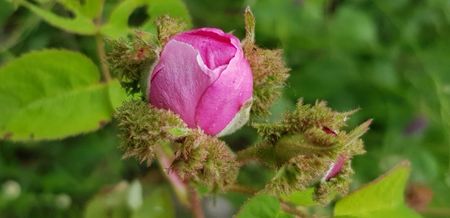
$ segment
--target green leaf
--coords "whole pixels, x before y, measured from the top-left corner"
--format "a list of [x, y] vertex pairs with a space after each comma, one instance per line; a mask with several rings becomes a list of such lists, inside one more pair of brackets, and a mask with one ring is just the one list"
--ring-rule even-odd
[[347, 217], [370, 218], [382, 217], [385, 218], [396, 218], [398, 217], [409, 218], [421, 217], [411, 209], [406, 206], [404, 202], [404, 191], [410, 172], [410, 163], [405, 161], [401, 163], [389, 172], [337, 202], [334, 212], [335, 217]]
[[70, 1], [62, 1], [63, 5], [64, 5], [70, 10], [74, 13], [75, 17], [73, 18], [63, 17], [55, 14], [51, 12], [26, 1], [21, 1], [20, 4], [28, 9], [43, 19], [50, 24], [58, 28], [65, 30], [69, 32], [87, 35], [92, 35], [97, 32], [97, 28], [93, 22], [90, 18], [85, 16], [79, 11], [80, 7]]
[[90, 18], [95, 18], [99, 16], [103, 6], [104, 0], [85, 0], [85, 2], [81, 8], [82, 13], [86, 16]]
[[303, 191], [296, 191], [288, 195], [281, 196], [281, 197], [284, 201], [292, 203], [296, 205], [306, 206], [310, 206], [318, 204], [315, 202], [313, 198], [314, 192], [314, 188], [309, 188]]
[[236, 216], [238, 218], [252, 218], [256, 217], [261, 218], [287, 218], [292, 216], [282, 211], [280, 203], [277, 198], [267, 195], [256, 195], [245, 203]]
[[191, 24], [191, 19], [188, 10], [186, 6], [182, 0], [147, 0], [148, 5], [147, 12], [151, 17], [148, 23], [144, 25], [143, 29], [149, 30], [150, 24], [156, 30], [154, 23], [158, 17], [168, 15], [174, 18], [179, 19], [187, 23], [189, 28]]
[[117, 38], [125, 36], [133, 30], [128, 25], [128, 20], [130, 15], [138, 8], [143, 6], [147, 6], [147, 14], [151, 17], [142, 27], [142, 29], [156, 34], [156, 28], [154, 22], [159, 16], [168, 15], [172, 17], [181, 19], [186, 22], [190, 25], [190, 17], [186, 7], [181, 0], [125, 0], [118, 5], [112, 12], [107, 23], [101, 28], [101, 32], [106, 35], [113, 38]]
[[131, 217], [134, 218], [171, 218], [175, 217], [175, 212], [174, 214], [175, 209], [171, 198], [171, 194], [169, 189], [165, 187], [159, 187], [154, 190], [147, 196], [146, 196], [140, 209], [134, 212]]
[[140, 7], [145, 5], [144, 0], [125, 0], [116, 6], [111, 13], [108, 21], [101, 29], [101, 33], [108, 36], [113, 38], [117, 38], [125, 36], [131, 31], [128, 27], [128, 19], [134, 10]]
[[79, 53], [63, 50], [44, 50], [37, 52], [32, 52], [10, 62], [0, 69], [0, 106], [0, 136], [14, 141], [39, 140], [45, 140], [56, 139], [97, 130], [110, 120], [114, 109], [112, 101], [116, 106], [121, 102], [124, 95], [120, 94], [110, 95], [110, 89], [120, 93], [120, 85], [116, 80], [109, 83], [99, 83], [100, 78], [98, 68], [90, 59]]

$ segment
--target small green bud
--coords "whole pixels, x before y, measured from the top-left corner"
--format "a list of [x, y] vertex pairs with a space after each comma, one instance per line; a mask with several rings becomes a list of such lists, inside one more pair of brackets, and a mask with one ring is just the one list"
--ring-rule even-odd
[[317, 102], [313, 105], [305, 105], [300, 100], [294, 111], [287, 113], [283, 120], [275, 124], [265, 123], [253, 125], [263, 137], [263, 141], [238, 153], [239, 160], [256, 159], [276, 169], [276, 174], [269, 184], [265, 187], [264, 191], [275, 194], [289, 194], [295, 191], [302, 191], [310, 187], [315, 187], [315, 197], [317, 201], [325, 203], [332, 199], [336, 193], [345, 193], [350, 183], [350, 178], [353, 172], [350, 164], [352, 156], [364, 153], [363, 141], [359, 138], [368, 130], [371, 120], [365, 122], [350, 132], [341, 129], [346, 125], [347, 117], [355, 111], [340, 113], [328, 108], [325, 102]]

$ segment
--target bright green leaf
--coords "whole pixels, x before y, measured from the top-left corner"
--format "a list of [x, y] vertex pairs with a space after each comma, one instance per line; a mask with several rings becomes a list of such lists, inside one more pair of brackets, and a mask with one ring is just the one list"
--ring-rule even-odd
[[125, 0], [116, 6], [116, 8], [112, 11], [108, 21], [103, 27], [102, 25], [101, 31], [103, 34], [113, 38], [116, 38], [124, 36], [130, 32], [130, 30], [128, 27], [128, 19], [132, 12], [139, 7], [144, 6], [145, 4], [144, 0]]
[[63, 5], [66, 9], [71, 11], [71, 12], [76, 14], [80, 12], [81, 8], [81, 6], [80, 1], [76, 0], [58, 0], [59, 3]]
[[107, 122], [111, 120], [114, 108], [111, 102], [117, 105], [121, 102], [122, 94], [111, 95], [109, 90], [120, 90], [120, 85], [116, 80], [109, 83], [99, 83], [100, 78], [97, 66], [91, 60], [79, 53], [62, 50], [45, 50], [37, 52], [32, 52], [12, 61], [0, 68], [0, 114], [0, 136], [15, 141], [57, 139], [82, 133], [93, 131], [101, 127]]
[[149, 21], [141, 28], [149, 32], [156, 33], [156, 29], [155, 22], [157, 18], [161, 16], [168, 15], [175, 18], [180, 19], [186, 23], [189, 28], [191, 24], [191, 20], [186, 6], [183, 1], [179, 0], [147, 0], [148, 4], [147, 13], [151, 16]]
[[284, 212], [281, 208], [280, 202], [275, 197], [267, 195], [256, 195], [256, 196], [247, 201], [240, 210], [236, 216], [238, 218], [256, 218], [254, 217], [263, 218], [287, 218], [292, 216]]
[[292, 193], [288, 195], [282, 196], [282, 199], [288, 202], [292, 203], [296, 205], [307, 206], [311, 206], [317, 204], [314, 200], [313, 198], [314, 192], [314, 188], [309, 188], [303, 191], [297, 191]]
[[90, 18], [95, 18], [99, 16], [103, 6], [104, 0], [85, 0], [85, 2], [82, 7], [81, 10], [84, 15]]
[[93, 21], [81, 14], [78, 10], [78, 6], [69, 3], [63, 4], [70, 10], [74, 12], [75, 18], [62, 17], [51, 12], [26, 1], [21, 1], [20, 4], [30, 10], [37, 15], [43, 19], [47, 22], [56, 27], [70, 32], [87, 35], [92, 35], [96, 33], [97, 29]]
[[147, 196], [146, 196], [140, 209], [134, 212], [131, 217], [134, 218], [171, 218], [176, 217], [174, 213], [175, 209], [171, 198], [171, 194], [168, 188], [163, 187], [159, 187], [154, 190]]
[[369, 184], [354, 192], [337, 202], [334, 212], [335, 217], [346, 217], [369, 218], [375, 218], [379, 217], [388, 218], [395, 218], [399, 217], [406, 218], [416, 218], [421, 216], [406, 206], [404, 202], [404, 191], [410, 172], [409, 162], [403, 162], [386, 174], [380, 177]]
[[125, 36], [133, 29], [128, 26], [128, 20], [131, 14], [138, 8], [143, 6], [147, 6], [147, 12], [150, 18], [142, 27], [143, 30], [155, 33], [155, 29], [154, 22], [158, 16], [168, 15], [177, 18], [181, 19], [186, 22], [190, 25], [190, 17], [186, 7], [181, 0], [126, 0], [117, 5], [116, 7], [112, 12], [107, 23], [102, 27], [101, 32], [109, 37], [116, 38]]

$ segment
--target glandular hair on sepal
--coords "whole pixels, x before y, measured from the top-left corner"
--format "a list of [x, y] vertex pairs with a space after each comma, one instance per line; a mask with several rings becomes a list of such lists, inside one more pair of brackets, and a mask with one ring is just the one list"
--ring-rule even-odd
[[149, 69], [156, 57], [156, 52], [157, 48], [155, 44], [151, 39], [151, 37], [147, 32], [137, 31], [128, 37], [114, 40], [108, 40], [108, 45], [107, 60], [110, 66], [112, 74], [117, 78], [118, 78], [122, 85], [128, 93], [132, 94], [141, 93], [145, 87], [142, 87], [141, 81], [146, 75]]
[[155, 158], [155, 146], [160, 146], [160, 143], [165, 142], [173, 142], [184, 136], [179, 132], [189, 131], [186, 125], [179, 117], [179, 116], [167, 110], [156, 108], [140, 100], [133, 100], [124, 103], [121, 107], [118, 108], [114, 115], [119, 131], [119, 135], [121, 139], [121, 143], [120, 147], [124, 152], [124, 157], [134, 157], [140, 161], [149, 163]]
[[192, 134], [184, 138], [184, 140], [180, 142], [180, 147], [176, 153], [176, 156], [173, 165], [173, 167], [183, 179], [192, 181], [208, 187], [210, 191], [217, 191], [224, 190], [235, 182], [239, 167], [235, 154], [230, 150], [224, 142], [215, 137], [207, 135], [198, 129], [199, 130], [193, 130]]
[[255, 19], [249, 7], [247, 7], [244, 14], [245, 22], [246, 36], [242, 43], [245, 56], [249, 63], [253, 74], [254, 82], [254, 90], [253, 94], [254, 102], [251, 111], [251, 116], [257, 118], [264, 117], [270, 114], [269, 110], [273, 103], [282, 95], [282, 90], [289, 75], [288, 73], [290, 70], [287, 66], [283, 58], [282, 50], [273, 50], [260, 48], [255, 43]]
[[167, 43], [170, 38], [178, 33], [185, 31], [187, 27], [186, 23], [182, 21], [172, 17], [165, 15], [167, 16], [162, 16], [157, 18], [156, 23], [158, 38], [159, 43], [162, 48]]

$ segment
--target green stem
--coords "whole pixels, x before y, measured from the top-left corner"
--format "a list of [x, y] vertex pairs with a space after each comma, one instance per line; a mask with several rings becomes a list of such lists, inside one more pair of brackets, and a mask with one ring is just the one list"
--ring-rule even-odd
[[97, 52], [99, 59], [101, 67], [103, 78], [105, 82], [109, 82], [110, 81], [112, 77], [111, 76], [106, 58], [105, 46], [102, 35], [101, 34], [97, 34], [95, 38], [96, 38]]
[[[99, 59], [104, 82], [108, 82], [112, 79], [106, 58], [105, 45], [102, 34], [98, 30], [95, 36], [97, 53], [99, 58]], [[101, 0], [101, 8], [98, 13], [96, 17], [96, 25], [99, 30], [102, 24], [102, 16], [103, 12], [104, 0]]]

